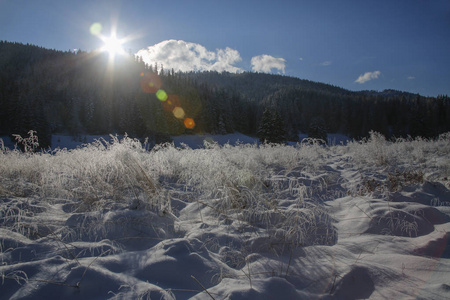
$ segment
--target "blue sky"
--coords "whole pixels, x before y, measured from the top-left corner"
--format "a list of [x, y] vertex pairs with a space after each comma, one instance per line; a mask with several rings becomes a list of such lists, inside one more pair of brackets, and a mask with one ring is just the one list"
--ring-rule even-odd
[[103, 42], [89, 31], [90, 26], [96, 22], [102, 24], [102, 34], [108, 36], [113, 29], [119, 38], [128, 38], [123, 48], [139, 54], [150, 61], [157, 60], [167, 68], [204, 70], [253, 71], [277, 73], [331, 84], [352, 90], [374, 90], [395, 89], [432, 96], [443, 94], [450, 95], [450, 0], [359, 0], [273, 1], [220, 0], [198, 1], [151, 1], [100, 1], [0, 0], [0, 40], [28, 43], [59, 50], [80, 49], [89, 51], [102, 47]]

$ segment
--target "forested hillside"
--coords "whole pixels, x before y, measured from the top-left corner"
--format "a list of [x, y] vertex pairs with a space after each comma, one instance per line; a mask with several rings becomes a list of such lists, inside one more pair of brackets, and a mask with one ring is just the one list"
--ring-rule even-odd
[[128, 133], [132, 137], [148, 137], [154, 143], [170, 140], [170, 136], [199, 133], [227, 134], [237, 131], [250, 135], [256, 135], [262, 126], [263, 112], [268, 108], [280, 114], [287, 139], [294, 140], [299, 132], [308, 133], [317, 131], [346, 134], [353, 138], [366, 137], [371, 130], [377, 131], [388, 137], [420, 136], [431, 137], [450, 130], [450, 101], [447, 95], [433, 98], [390, 90], [379, 92], [370, 91], [352, 92], [338, 87], [285, 76], [246, 72], [238, 74], [210, 72], [175, 73], [156, 62], [150, 66], [143, 63], [140, 58], [131, 54], [110, 59], [107, 54], [94, 52], [63, 52], [30, 45], [0, 41], [0, 135], [23, 134], [32, 129], [36, 130], [42, 147], [50, 145], [51, 134], [60, 133], [73, 135], [90, 134]]

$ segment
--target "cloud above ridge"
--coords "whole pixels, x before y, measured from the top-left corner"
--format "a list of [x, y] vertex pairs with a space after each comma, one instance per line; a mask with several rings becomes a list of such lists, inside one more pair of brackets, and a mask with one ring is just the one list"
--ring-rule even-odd
[[362, 75], [359, 76], [357, 80], [354, 81], [361, 84], [362, 84], [366, 82], [371, 80], [376, 79], [381, 75], [381, 72], [379, 71], [376, 71], [372, 72], [367, 72]]
[[252, 70], [256, 72], [262, 72], [269, 73], [274, 69], [281, 71], [284, 75], [285, 71], [285, 63], [287, 61], [283, 58], [277, 58], [269, 55], [263, 54], [265, 55], [254, 56], [251, 60]]
[[224, 49], [216, 49], [216, 51], [210, 51], [200, 44], [188, 42], [181, 40], [172, 40], [163, 41], [145, 49], [140, 50], [134, 55], [142, 57], [145, 63], [152, 65], [156, 62], [163, 65], [165, 69], [172, 69], [185, 72], [190, 71], [206, 71], [210, 70], [220, 72], [224, 71], [233, 72], [240, 72], [244, 70], [233, 65], [243, 60], [237, 50], [227, 47]]

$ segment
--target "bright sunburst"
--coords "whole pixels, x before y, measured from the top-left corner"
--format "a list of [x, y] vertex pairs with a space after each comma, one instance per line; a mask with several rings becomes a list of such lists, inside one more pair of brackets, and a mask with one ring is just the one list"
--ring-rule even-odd
[[102, 52], [108, 52], [109, 54], [111, 64], [116, 54], [120, 54], [123, 55], [127, 53], [125, 51], [122, 45], [134, 38], [130, 36], [123, 38], [118, 38], [116, 34], [117, 31], [115, 23], [112, 27], [110, 35], [106, 36], [102, 34], [102, 25], [97, 22], [90, 25], [90, 33], [93, 35], [98, 37], [103, 42], [103, 46], [99, 50]]
[[103, 48], [102, 46], [102, 51], [106, 51], [111, 55], [109, 56], [114, 56], [117, 54], [124, 54], [125, 52], [122, 46], [124, 42], [123, 40], [119, 39], [113, 34], [109, 37], [103, 37], [102, 39], [104, 43]]

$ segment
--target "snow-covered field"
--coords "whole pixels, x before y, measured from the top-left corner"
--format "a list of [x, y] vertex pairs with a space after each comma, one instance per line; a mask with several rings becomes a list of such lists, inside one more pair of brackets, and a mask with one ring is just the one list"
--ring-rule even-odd
[[309, 143], [295, 146], [259, 146], [255, 144], [223, 145], [208, 142], [203, 149], [179, 148], [167, 145], [146, 152], [137, 140], [112, 138], [110, 143], [98, 141], [79, 149], [54, 151], [50, 153], [23, 153], [0, 146], [0, 298], [5, 299], [334, 299], [450, 299], [450, 134], [435, 140], [400, 140], [395, 143], [388, 142], [374, 132], [367, 141], [327, 147]]
[[[180, 147], [186, 145], [193, 149], [203, 148], [205, 141], [212, 143], [216, 143], [222, 146], [226, 144], [234, 145], [239, 144], [259, 144], [258, 138], [248, 136], [238, 132], [230, 134], [222, 135], [213, 135], [209, 134], [197, 135], [183, 135], [171, 137], [175, 147]], [[110, 143], [114, 138], [109, 135], [82, 135], [75, 137], [76, 136], [60, 135], [52, 135], [51, 143], [53, 150], [58, 148], [71, 150], [96, 141], [102, 139]], [[349, 137], [341, 134], [328, 134], [328, 145], [336, 145], [345, 144], [351, 140]], [[4, 146], [10, 149], [14, 149], [16, 145], [16, 141], [11, 140], [11, 138], [7, 136], [0, 136], [3, 141]], [[298, 136], [300, 141], [308, 138], [307, 134], [300, 133]], [[288, 144], [292, 146], [296, 144], [296, 143], [289, 142]], [[123, 138], [123, 135], [119, 135], [118, 138]]]

